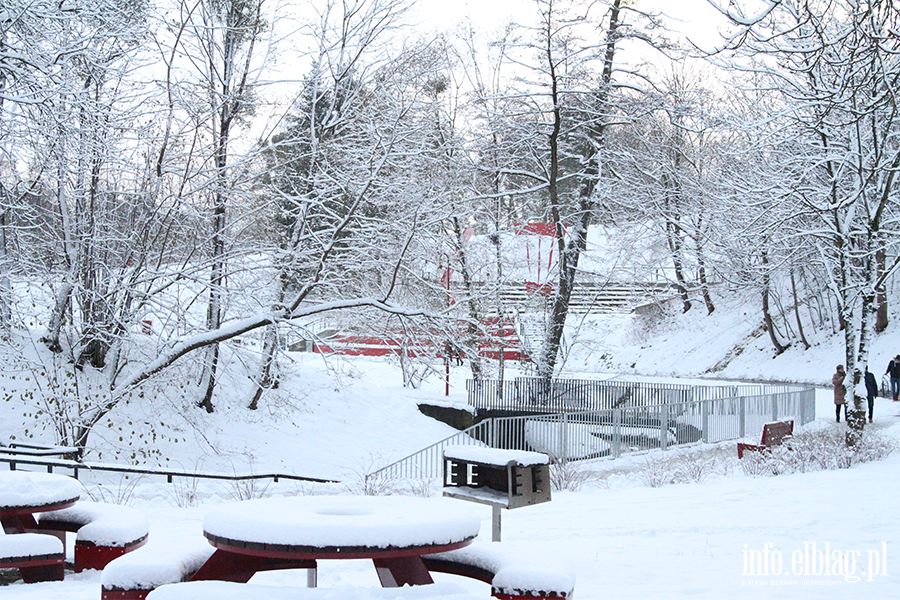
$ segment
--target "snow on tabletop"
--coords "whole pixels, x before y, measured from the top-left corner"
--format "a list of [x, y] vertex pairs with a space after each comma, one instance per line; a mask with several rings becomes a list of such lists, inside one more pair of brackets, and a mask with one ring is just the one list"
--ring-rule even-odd
[[187, 575], [196, 572], [216, 550], [200, 535], [190, 536], [186, 535], [178, 537], [176, 545], [172, 540], [158, 541], [151, 536], [147, 544], [110, 562], [102, 571], [101, 581], [103, 588], [138, 589], [152, 589], [165, 584], [181, 582]]
[[492, 586], [504, 590], [526, 590], [563, 593], [569, 594], [575, 587], [575, 574], [570, 568], [544, 553], [535, 552], [533, 548], [520, 547], [514, 542], [495, 543], [477, 540], [470, 545], [457, 550], [429, 555], [429, 558], [441, 559], [475, 567], [494, 573]]
[[275, 586], [213, 581], [198, 581], [163, 586], [153, 591], [147, 596], [147, 600], [322, 600], [473, 600], [477, 598], [456, 585], [448, 583], [438, 583], [420, 586], [409, 586], [398, 588], [354, 587], [343, 585], [332, 588], [304, 588], [285, 586]]
[[0, 559], [4, 559], [31, 556], [40, 556], [56, 554], [60, 554], [64, 551], [62, 541], [53, 535], [32, 533], [0, 535]]
[[0, 507], [11, 508], [48, 505], [79, 498], [82, 488], [78, 481], [70, 477], [54, 474], [19, 471], [0, 472]]
[[229, 539], [260, 543], [320, 547], [340, 546], [381, 548], [452, 544], [472, 538], [479, 533], [480, 517], [469, 505], [448, 499], [431, 498], [352, 496], [305, 496], [301, 497], [273, 497], [223, 505], [212, 510], [204, 519], [203, 528], [206, 533]]
[[76, 540], [104, 546], [124, 546], [148, 534], [149, 530], [149, 522], [139, 511], [125, 506], [85, 501], [80, 501], [71, 507], [56, 511], [50, 511], [39, 514], [38, 521], [43, 524], [58, 522], [79, 524], [84, 525], [78, 531]]
[[445, 447], [444, 456], [446, 458], [499, 466], [506, 466], [509, 462], [514, 461], [520, 465], [527, 466], [549, 464], [549, 456], [545, 454], [534, 452], [497, 449], [467, 445], [456, 445]]

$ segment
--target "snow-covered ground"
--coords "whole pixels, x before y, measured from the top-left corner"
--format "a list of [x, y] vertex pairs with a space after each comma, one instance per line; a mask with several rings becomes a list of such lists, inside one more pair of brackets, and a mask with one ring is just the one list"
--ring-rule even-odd
[[[693, 482], [651, 487], [645, 473], [659, 466], [659, 453], [593, 461], [579, 467], [589, 479], [579, 491], [556, 491], [550, 503], [503, 512], [503, 542], [531, 546], [534, 554], [564, 561], [576, 572], [575, 598], [892, 598], [900, 587], [900, 526], [895, 505], [900, 497], [900, 454], [845, 469], [773, 476], [745, 474], [734, 457], [734, 441], [720, 445], [691, 448], [692, 456], [716, 457]], [[164, 434], [152, 446], [169, 466], [244, 473], [276, 471], [339, 479], [343, 484], [313, 485], [282, 481], [252, 488], [208, 483], [195, 484], [150, 477], [88, 485], [88, 494], [138, 507], [151, 521], [151, 541], [177, 545], [200, 535], [203, 516], [214, 507], [254, 495], [355, 493], [362, 474], [454, 433], [452, 429], [417, 412], [417, 400], [464, 402], [465, 369], [452, 370], [450, 396], [445, 399], [443, 380], [431, 376], [419, 390], [403, 389], [397, 365], [387, 360], [358, 358], [324, 365], [319, 356], [294, 353], [287, 380], [253, 412], [244, 409], [248, 385], [236, 379], [218, 400], [218, 411], [208, 417], [176, 398], [157, 398], [153, 404], [124, 406], [111, 430], [128, 421], [153, 420]], [[573, 376], [636, 378], [638, 373], [656, 380], [673, 376], [696, 382], [759, 323], [756, 316], [725, 310], [707, 319], [691, 315], [685, 327], [652, 329], [614, 317], [585, 324], [589, 339], [575, 348], [566, 366]], [[839, 342], [824, 338], [806, 352], [794, 348], [775, 360], [763, 340], [753, 342], [718, 375], [725, 378], [760, 378], [825, 383], [842, 357]], [[67, 573], [65, 582], [24, 585], [19, 581], [0, 589], [2, 600], [99, 600], [100, 572]], [[322, 561], [318, 584], [323, 587], [379, 585], [370, 561]], [[878, 398], [872, 430], [900, 444], [900, 404]], [[874, 341], [871, 365], [879, 380], [889, 357], [897, 353], [895, 327]], [[830, 390], [823, 387], [817, 394], [817, 421], [811, 429], [836, 428]], [[303, 570], [257, 574], [253, 583], [305, 586]], [[20, 427], [22, 416], [13, 401], [0, 408], [0, 434], [4, 439]], [[482, 599], [490, 596], [488, 585], [448, 575], [436, 575], [437, 581], [454, 582]], [[491, 508], [472, 504], [481, 519], [481, 538], [491, 539]], [[99, 433], [98, 445], [114, 446], [115, 434]], [[828, 548], [828, 571], [816, 572]]]

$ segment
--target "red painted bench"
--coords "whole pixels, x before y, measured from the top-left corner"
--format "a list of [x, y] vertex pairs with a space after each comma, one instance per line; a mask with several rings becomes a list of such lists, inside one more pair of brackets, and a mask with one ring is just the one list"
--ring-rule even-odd
[[575, 576], [563, 565], [548, 564], [546, 557], [539, 557], [529, 548], [523, 547], [513, 542], [489, 542], [477, 540], [469, 546], [448, 552], [422, 556], [428, 570], [472, 578], [490, 584], [492, 589], [492, 596], [501, 600], [553, 600], [571, 598], [574, 590]]
[[79, 572], [88, 569], [102, 570], [112, 560], [144, 545], [148, 539], [149, 523], [139, 511], [128, 507], [110, 504], [80, 501], [65, 509], [37, 514], [37, 531], [51, 533], [57, 536], [65, 544], [65, 532], [75, 532], [74, 571]]
[[0, 569], [18, 568], [25, 583], [32, 583], [44, 581], [62, 581], [64, 577], [64, 568], [65, 554], [63, 546], [59, 539], [51, 535], [31, 533], [0, 535]]
[[775, 446], [781, 446], [784, 440], [791, 437], [793, 433], [794, 421], [790, 421], [776, 422], [765, 424], [762, 433], [761, 441], [759, 445], [754, 445], [743, 443], [737, 443], [738, 458], [742, 459], [746, 451], [761, 451], [768, 450]]
[[143, 600], [152, 590], [163, 585], [188, 581], [210, 557], [215, 550], [202, 535], [183, 532], [177, 538], [163, 540], [156, 538], [140, 549], [115, 559], [104, 568], [101, 577], [101, 600]]

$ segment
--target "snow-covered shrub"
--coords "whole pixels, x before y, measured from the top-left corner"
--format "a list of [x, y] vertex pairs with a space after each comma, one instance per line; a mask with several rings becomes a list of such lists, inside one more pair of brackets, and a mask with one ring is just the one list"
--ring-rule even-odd
[[709, 454], [701, 452], [684, 453], [674, 460], [674, 467], [677, 482], [694, 482], [698, 483], [703, 481], [712, 475], [716, 470], [718, 459], [716, 454]]
[[728, 474], [729, 470], [721, 452], [715, 449], [702, 448], [688, 451], [677, 450], [663, 453], [657, 452], [648, 454], [640, 468], [636, 474], [639, 481], [649, 487], [659, 487], [663, 485], [683, 483], [699, 483], [718, 473]]
[[594, 473], [586, 463], [579, 461], [562, 460], [557, 457], [551, 457], [550, 470], [550, 477], [551, 489], [557, 491], [563, 490], [576, 492], [581, 490], [584, 485], [594, 477]]
[[855, 464], [883, 459], [896, 450], [896, 442], [870, 429], [864, 430], [857, 443], [849, 447], [846, 442], [846, 429], [831, 427], [826, 429], [798, 432], [781, 446], [775, 447], [768, 451], [746, 453], [740, 463], [744, 473], [751, 476], [766, 475], [774, 475], [849, 468]]
[[654, 453], [647, 456], [637, 474], [639, 481], [645, 486], [654, 488], [666, 485], [677, 483], [677, 478], [672, 460]]
[[230, 481], [228, 487], [229, 496], [236, 501], [241, 501], [266, 497], [270, 495], [269, 488], [270, 482], [259, 479], [249, 479], [245, 480], [238, 480]]
[[424, 497], [429, 497], [440, 496], [442, 491], [441, 478], [417, 478], [415, 479], [406, 479], [398, 483], [396, 488], [396, 493], [407, 496]]
[[200, 502], [200, 496], [198, 491], [200, 480], [196, 478], [174, 477], [172, 483], [170, 497], [173, 504], [178, 507], [183, 508], [188, 508], [197, 506]]
[[129, 505], [133, 500], [135, 493], [135, 489], [140, 482], [145, 478], [142, 474], [135, 476], [124, 476], [119, 479], [117, 485], [105, 485], [100, 483], [93, 485], [87, 485], [83, 487], [86, 494], [92, 501], [110, 504]]

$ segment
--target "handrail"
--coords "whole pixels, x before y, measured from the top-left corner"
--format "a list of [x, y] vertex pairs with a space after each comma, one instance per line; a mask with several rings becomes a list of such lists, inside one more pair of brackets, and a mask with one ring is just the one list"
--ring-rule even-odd
[[21, 458], [29, 455], [23, 454], [19, 456], [0, 456], [0, 463], [9, 463], [11, 472], [16, 470], [17, 464], [41, 466], [45, 466], [48, 473], [52, 473], [54, 468], [72, 469], [76, 481], [80, 470], [134, 474], [139, 475], [152, 475], [167, 476], [167, 483], [173, 483], [174, 477], [230, 481], [241, 481], [265, 479], [272, 479], [276, 484], [280, 479], [318, 483], [341, 483], [337, 480], [278, 473], [273, 473], [242, 475], [235, 475], [156, 469], [99, 463], [81, 462], [69, 459], [43, 460], [36, 458]]
[[[548, 411], [520, 416], [491, 417], [372, 472], [365, 478], [427, 478], [440, 475], [442, 466], [441, 449], [448, 444], [479, 444], [491, 447], [524, 450], [533, 449], [526, 433], [527, 424], [541, 424], [537, 440], [541, 445], [540, 436], [550, 436], [551, 442], [562, 449], [557, 459], [564, 461], [607, 455], [617, 457], [631, 446], [666, 449], [670, 446], [700, 442], [714, 442], [741, 438], [765, 422], [781, 419], [788, 415], [796, 417], [800, 426], [815, 419], [815, 389], [800, 385], [733, 386], [735, 394], [728, 397], [697, 399], [595, 410]], [[570, 456], [570, 445], [581, 448]], [[606, 451], [599, 446], [608, 442]], [[604, 435], [612, 439], [601, 442]]]

